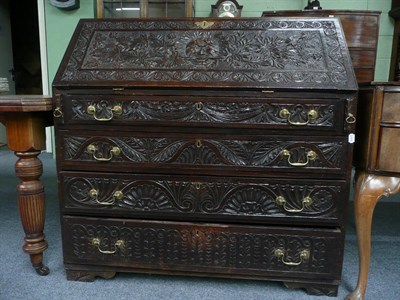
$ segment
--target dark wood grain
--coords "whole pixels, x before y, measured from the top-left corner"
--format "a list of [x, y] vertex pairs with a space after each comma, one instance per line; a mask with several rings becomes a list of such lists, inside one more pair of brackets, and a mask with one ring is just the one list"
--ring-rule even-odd
[[131, 272], [272, 280], [284, 281], [287, 286], [302, 288], [314, 295], [336, 295], [342, 269], [344, 230], [351, 173], [352, 143], [347, 136], [354, 133], [357, 104], [357, 83], [339, 22], [337, 18], [291, 19], [273, 18], [154, 20], [82, 20], [77, 27], [53, 84], [57, 162], [65, 268], [69, 280], [93, 281], [96, 276], [110, 277], [116, 272]]

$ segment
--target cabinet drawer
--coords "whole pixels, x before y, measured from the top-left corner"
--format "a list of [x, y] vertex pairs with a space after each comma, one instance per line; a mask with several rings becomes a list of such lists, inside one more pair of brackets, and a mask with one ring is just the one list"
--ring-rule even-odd
[[345, 109], [345, 99], [305, 99], [300, 95], [293, 99], [286, 98], [280, 99], [261, 98], [221, 97], [199, 97], [169, 96], [169, 98], [157, 96], [109, 96], [72, 95], [64, 96], [61, 103], [64, 124], [120, 125], [169, 126], [214, 127], [257, 128], [261, 129], [266, 128], [319, 130], [343, 132], [344, 121], [343, 116]]
[[398, 89], [393, 92], [387, 91], [383, 92], [383, 96], [382, 113], [381, 122], [384, 123], [396, 126], [400, 126], [400, 99]]
[[128, 267], [133, 269], [152, 269], [199, 273], [207, 272], [225, 274], [231, 273], [256, 276], [263, 276], [279, 275], [287, 277], [296, 276], [340, 279], [342, 256], [343, 241], [339, 230], [331, 230], [307, 228], [295, 228], [206, 224], [178, 222], [85, 218], [63, 217], [63, 240], [64, 260], [65, 264], [92, 264], [100, 266], [109, 266]]
[[337, 225], [343, 221], [342, 211], [347, 198], [347, 186], [344, 181], [322, 180], [234, 178], [224, 177], [201, 177], [146, 175], [94, 174], [89, 172], [83, 173], [60, 172], [60, 194], [63, 212], [67, 213], [104, 216], [122, 216], [126, 217], [191, 220], [206, 220], [251, 223], [265, 223], [308, 224], [315, 223], [329, 225]]
[[400, 128], [396, 128], [380, 127], [380, 142], [378, 145], [377, 169], [388, 172], [400, 172], [400, 161], [398, 158], [398, 148], [397, 148], [400, 143]]
[[238, 174], [247, 171], [263, 172], [264, 177], [268, 169], [275, 172], [318, 172], [319, 177], [331, 173], [345, 173], [349, 166], [349, 145], [346, 137], [307, 137], [305, 142], [304, 136], [239, 136], [202, 134], [128, 133], [124, 136], [118, 132], [118, 136], [112, 136], [113, 129], [107, 132], [87, 131], [82, 134], [71, 134], [67, 131], [60, 131], [61, 135], [57, 141], [60, 146], [58, 150], [59, 160], [63, 168], [73, 170], [91, 170], [125, 172], [144, 172], [193, 173], [193, 169], [200, 174], [205, 172]]

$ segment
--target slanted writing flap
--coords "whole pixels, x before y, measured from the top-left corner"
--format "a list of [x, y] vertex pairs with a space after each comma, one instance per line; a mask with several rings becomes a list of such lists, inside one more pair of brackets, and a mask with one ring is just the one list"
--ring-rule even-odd
[[232, 19], [216, 19], [206, 18], [157, 20], [153, 19], [90, 19], [80, 21], [72, 38], [54, 81], [54, 87], [104, 86], [159, 87], [244, 88], [275, 88], [289, 89], [293, 88], [327, 90], [356, 90], [357, 86], [347, 47], [339, 21], [335, 18], [272, 18]]

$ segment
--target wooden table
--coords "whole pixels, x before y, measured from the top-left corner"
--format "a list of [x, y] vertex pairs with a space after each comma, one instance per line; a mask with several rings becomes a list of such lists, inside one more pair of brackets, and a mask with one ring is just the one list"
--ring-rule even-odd
[[0, 96], [0, 122], [6, 126], [7, 134], [7, 142], [9, 149], [15, 152], [15, 155], [19, 158], [15, 165], [15, 170], [16, 174], [21, 180], [17, 187], [19, 211], [25, 235], [25, 242], [23, 246], [23, 251], [30, 255], [32, 264], [36, 271], [40, 275], [47, 275], [49, 272], [48, 266], [43, 265], [43, 251], [47, 249], [48, 245], [43, 232], [45, 219], [45, 208], [44, 189], [43, 185], [39, 179], [42, 173], [42, 163], [38, 157], [40, 153], [45, 147], [45, 127], [52, 124], [52, 102], [51, 97], [38, 95], [20, 96]]
[[374, 209], [378, 201], [384, 196], [392, 195], [400, 191], [400, 161], [398, 157], [398, 148], [400, 144], [400, 83], [395, 81], [390, 83], [374, 83], [370, 86], [360, 87], [354, 159], [356, 170], [355, 199], [355, 217], [360, 259], [358, 283], [356, 289], [345, 298], [349, 300], [364, 299], [367, 284], [371, 251], [371, 228]]

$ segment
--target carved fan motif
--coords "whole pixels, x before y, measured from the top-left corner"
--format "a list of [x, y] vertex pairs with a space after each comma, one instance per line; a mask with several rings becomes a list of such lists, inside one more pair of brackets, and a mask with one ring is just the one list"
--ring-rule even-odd
[[124, 193], [124, 204], [128, 206], [132, 209], [136, 211], [174, 211], [173, 204], [170, 200], [172, 197], [161, 187], [154, 184], [150, 185], [145, 183], [138, 183]]
[[[168, 211], [178, 213], [190, 212], [204, 215], [224, 215], [283, 216], [289, 217], [296, 216], [309, 216], [329, 218], [338, 218], [338, 206], [336, 202], [340, 197], [340, 186], [280, 184], [267, 184], [209, 183], [196, 183], [181, 181], [130, 180], [122, 180], [106, 178], [65, 177], [63, 181], [66, 188], [66, 207], [72, 208], [87, 207], [107, 209], [121, 209], [135, 212], [144, 211], [155, 213]], [[121, 191], [124, 196], [120, 201], [116, 201], [112, 206], [99, 206], [89, 195], [90, 189], [96, 189], [99, 202], [108, 202], [116, 191]], [[278, 196], [284, 197], [286, 201], [285, 208], [300, 210], [303, 206], [303, 202], [306, 197], [312, 197], [312, 203], [302, 210], [295, 213], [287, 212], [275, 201]]]

